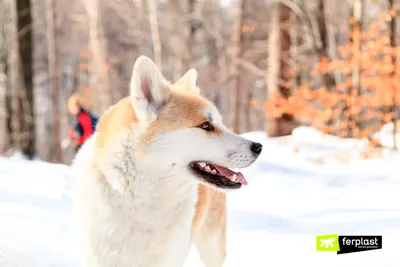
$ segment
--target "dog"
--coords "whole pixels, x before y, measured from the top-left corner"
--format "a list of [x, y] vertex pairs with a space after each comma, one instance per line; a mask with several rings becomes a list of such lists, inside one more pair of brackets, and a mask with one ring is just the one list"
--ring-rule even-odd
[[71, 165], [74, 191], [73, 214], [82, 257], [86, 267], [182, 267], [192, 244], [196, 246], [202, 261], [206, 267], [221, 267], [226, 257], [225, 245], [226, 229], [226, 193], [240, 188], [248, 183], [243, 175], [230, 169], [244, 168], [254, 163], [262, 151], [262, 145], [251, 141], [229, 131], [222, 122], [220, 113], [212, 103], [202, 96], [196, 83], [197, 71], [191, 68], [174, 84], [166, 80], [151, 59], [141, 55], [134, 64], [130, 87], [130, 95], [116, 103], [103, 113], [99, 120], [96, 131], [84, 144]]

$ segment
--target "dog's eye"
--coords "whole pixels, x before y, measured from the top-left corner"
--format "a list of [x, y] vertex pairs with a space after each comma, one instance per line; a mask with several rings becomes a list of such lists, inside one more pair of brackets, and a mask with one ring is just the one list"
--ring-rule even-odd
[[200, 128], [206, 131], [213, 131], [214, 129], [212, 125], [208, 122], [204, 122], [198, 126]]

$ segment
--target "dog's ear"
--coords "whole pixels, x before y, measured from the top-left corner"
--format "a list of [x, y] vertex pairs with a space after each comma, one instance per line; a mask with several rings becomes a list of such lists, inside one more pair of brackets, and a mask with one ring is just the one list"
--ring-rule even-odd
[[190, 69], [176, 82], [174, 84], [175, 87], [181, 90], [183, 90], [191, 92], [198, 94], [200, 93], [200, 90], [196, 85], [198, 75], [196, 70], [194, 69]]
[[137, 116], [140, 121], [154, 121], [163, 109], [168, 92], [169, 85], [160, 72], [157, 67], [151, 59], [145, 56], [140, 56], [136, 61], [134, 65], [133, 70], [130, 87], [130, 97]]

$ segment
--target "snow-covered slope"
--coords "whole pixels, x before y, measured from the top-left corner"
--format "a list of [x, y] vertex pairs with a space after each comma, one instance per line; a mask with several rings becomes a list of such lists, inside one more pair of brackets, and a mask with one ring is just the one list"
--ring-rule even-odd
[[69, 170], [68, 166], [51, 164], [39, 161], [30, 162], [18, 158], [10, 159], [0, 158], [0, 267], [26, 267], [75, 266], [74, 244], [72, 239], [71, 216], [71, 200], [68, 180]]
[[396, 143], [396, 148], [400, 148], [400, 121], [396, 121], [396, 133], [395, 138], [396, 136], [396, 141], [395, 143], [393, 139], [394, 127], [394, 123], [392, 122], [384, 124], [379, 131], [373, 135], [373, 139], [379, 142], [382, 146], [390, 148], [394, 148], [394, 144]]
[[[373, 267], [400, 266], [399, 242], [400, 238], [400, 154], [386, 152], [382, 158], [363, 159], [358, 156], [364, 142], [349, 139], [345, 140], [323, 135], [311, 128], [300, 127], [290, 136], [279, 138], [267, 138], [263, 132], [245, 133], [245, 137], [265, 144], [261, 158], [252, 166], [243, 171], [250, 185], [228, 195], [229, 206], [227, 251], [228, 255], [225, 267], [250, 266], [254, 267], [279, 266], [360, 266]], [[39, 161], [29, 162], [19, 159], [0, 158], [0, 267], [77, 267], [76, 251], [78, 247], [73, 241], [73, 233], [71, 223], [71, 202], [68, 175], [68, 166], [51, 164]], [[346, 235], [383, 235], [383, 248], [379, 250], [340, 255], [330, 252], [316, 252], [316, 236], [331, 233]], [[192, 249], [185, 267], [201, 267], [196, 250]]]

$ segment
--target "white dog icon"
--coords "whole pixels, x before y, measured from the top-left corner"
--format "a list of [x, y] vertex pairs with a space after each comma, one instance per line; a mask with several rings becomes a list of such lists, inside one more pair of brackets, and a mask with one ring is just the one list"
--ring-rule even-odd
[[333, 237], [332, 237], [328, 239], [320, 239], [320, 243], [321, 241], [320, 246], [323, 247], [327, 248], [329, 247], [333, 247], [334, 245], [333, 243], [336, 239]]

